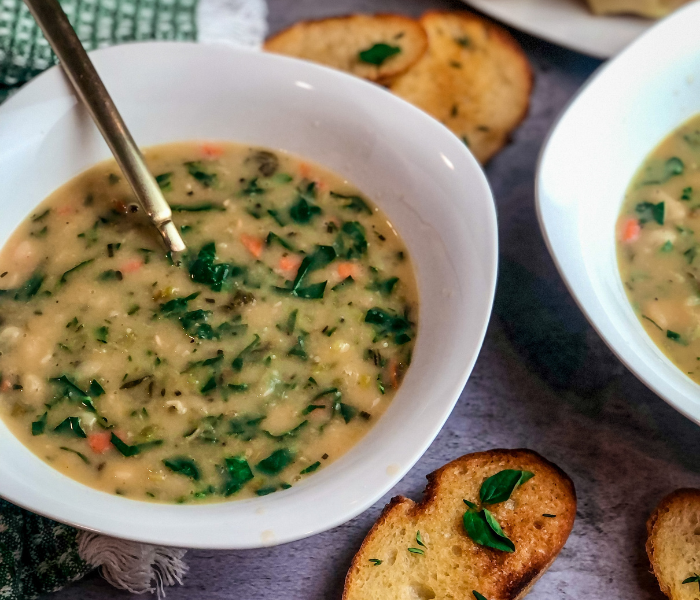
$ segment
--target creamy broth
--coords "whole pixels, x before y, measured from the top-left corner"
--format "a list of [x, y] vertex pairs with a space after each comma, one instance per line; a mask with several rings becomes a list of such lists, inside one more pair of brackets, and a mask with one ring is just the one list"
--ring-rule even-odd
[[696, 116], [672, 133], [648, 156], [627, 190], [616, 230], [619, 268], [628, 297], [645, 330], [661, 350], [688, 376], [700, 384], [700, 116]]
[[0, 415], [11, 430], [31, 450], [61, 472], [95, 488], [137, 499], [170, 502], [216, 501], [262, 495], [285, 489], [329, 464], [360, 440], [388, 407], [409, 365], [417, 328], [417, 289], [408, 253], [388, 219], [348, 182], [317, 166], [288, 155], [234, 144], [180, 143], [148, 149], [146, 159], [174, 213], [189, 252], [175, 266], [112, 161], [91, 168], [51, 194], [15, 232], [0, 254]]

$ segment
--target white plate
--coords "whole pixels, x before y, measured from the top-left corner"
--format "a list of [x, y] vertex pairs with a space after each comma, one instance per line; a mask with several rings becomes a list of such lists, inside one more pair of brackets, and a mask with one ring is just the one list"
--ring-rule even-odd
[[627, 187], [646, 156], [672, 131], [700, 110], [700, 38], [696, 33], [700, 15], [700, 2], [683, 8], [653, 28], [602, 69], [572, 102], [553, 130], [541, 154], [536, 183], [537, 205], [541, 227], [551, 253], [571, 292], [590, 321], [617, 356], [650, 388], [685, 415], [700, 424], [700, 387], [679, 370], [657, 347], [643, 329], [626, 296], [617, 266], [615, 239], [615, 225]]
[[462, 0], [466, 3], [490, 16], [523, 31], [546, 40], [591, 56], [604, 59], [615, 55], [641, 34], [654, 24], [653, 20], [632, 16], [597, 16], [589, 11], [584, 0]]
[[[342, 458], [288, 490], [260, 498], [205, 505], [170, 505], [142, 502], [97, 491], [69, 479], [33, 455], [0, 422], [0, 496], [36, 512], [70, 524], [115, 536], [165, 545], [211, 548], [248, 548], [291, 541], [334, 527], [362, 512], [396, 484], [429, 446], [458, 399], [479, 351], [490, 314], [496, 278], [497, 238], [495, 207], [483, 171], [463, 144], [436, 120], [379, 87], [340, 72], [290, 58], [222, 46], [175, 43], [148, 43], [113, 47], [93, 53], [93, 59], [137, 141], [144, 146], [186, 139], [228, 139], [293, 152], [323, 164], [354, 182], [387, 213], [403, 237], [415, 262], [421, 304], [419, 330], [412, 365], [393, 403], [367, 436]], [[0, 245], [43, 198], [64, 182], [110, 154], [94, 126], [74, 98], [60, 70], [53, 68], [27, 85], [0, 108]]]

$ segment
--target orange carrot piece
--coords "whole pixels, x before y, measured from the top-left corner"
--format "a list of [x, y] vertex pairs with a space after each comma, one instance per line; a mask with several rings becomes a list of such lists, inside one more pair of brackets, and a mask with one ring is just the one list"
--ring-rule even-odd
[[240, 237], [240, 241], [244, 246], [256, 259], [260, 257], [263, 251], [264, 241], [260, 238], [243, 233]]
[[391, 385], [395, 389], [397, 389], [399, 385], [398, 378], [398, 363], [396, 359], [392, 358], [389, 362], [387, 368]]
[[337, 271], [341, 279], [345, 279], [350, 276], [354, 279], [358, 278], [361, 272], [361, 268], [357, 263], [351, 262], [340, 262], [337, 266]]
[[302, 259], [295, 255], [287, 255], [281, 257], [278, 264], [278, 271], [279, 271], [288, 278], [292, 278], [295, 277], [299, 267], [301, 265]]
[[224, 148], [219, 144], [206, 142], [201, 144], [201, 150], [205, 157], [210, 158], [218, 158], [224, 154]]
[[624, 222], [621, 235], [622, 241], [628, 243], [636, 241], [639, 237], [641, 232], [641, 226], [638, 220], [639, 219], [631, 218]]
[[12, 385], [10, 381], [11, 380], [5, 379], [1, 381], [0, 386], [0, 391], [3, 392], [7, 392], [11, 390], [12, 389]]
[[119, 270], [123, 273], [130, 273], [138, 271], [144, 264], [142, 260], [138, 259], [132, 259], [122, 264]]
[[312, 174], [312, 168], [309, 164], [304, 162], [299, 162], [299, 172], [302, 178], [311, 180], [313, 179]]
[[111, 436], [110, 432], [104, 431], [102, 432], [92, 433], [87, 436], [87, 442], [92, 451], [98, 454], [104, 454], [111, 446]]

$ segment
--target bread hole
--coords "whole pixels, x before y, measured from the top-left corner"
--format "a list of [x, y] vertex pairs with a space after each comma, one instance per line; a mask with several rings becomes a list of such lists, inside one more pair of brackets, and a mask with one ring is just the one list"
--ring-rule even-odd
[[543, 528], [543, 523], [540, 521], [536, 521], [534, 524], [535, 529], [540, 530]]
[[397, 549], [396, 551], [395, 549], [391, 551], [387, 560], [388, 565], [392, 566], [393, 564], [394, 566], [397, 556]]
[[453, 545], [455, 546], [452, 546], [452, 553], [456, 556], [461, 556], [462, 554], [462, 550], [461, 546], [457, 545]]
[[406, 533], [406, 529], [404, 528], [403, 527], [400, 531], [400, 536], [404, 536]]
[[411, 596], [410, 596], [412, 600], [431, 600], [437, 597], [433, 589], [429, 585], [419, 582], [414, 581], [410, 585]]

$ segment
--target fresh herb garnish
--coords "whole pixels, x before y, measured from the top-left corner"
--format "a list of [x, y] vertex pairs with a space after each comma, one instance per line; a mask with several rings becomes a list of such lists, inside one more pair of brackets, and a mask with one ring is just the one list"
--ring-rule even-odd
[[480, 490], [480, 499], [482, 504], [495, 504], [508, 500], [515, 488], [521, 485], [535, 476], [533, 472], [508, 469], [500, 472], [486, 479], [483, 483]]
[[369, 558], [369, 562], [373, 563], [374, 566], [378, 566], [382, 564], [383, 561], [379, 559], [374, 558], [371, 558], [370, 560]]
[[548, 518], [555, 518], [556, 516], [557, 515], [546, 513], [545, 513], [541, 516]]
[[359, 61], [377, 66], [379, 66], [384, 63], [387, 59], [401, 52], [401, 48], [397, 46], [393, 46], [385, 43], [377, 43], [369, 48], [359, 52], [358, 57]]
[[693, 575], [689, 577], [682, 581], [682, 584], [697, 583], [698, 583], [700, 587], [700, 575], [696, 574], [693, 574]]
[[474, 589], [472, 592], [472, 593], [474, 596], [475, 600], [487, 600], [487, 598]]
[[498, 550], [506, 552], [514, 552], [515, 548], [514, 544], [505, 534], [491, 512], [487, 509], [482, 509], [477, 511], [470, 507], [463, 515], [463, 525], [469, 537], [478, 544]]
[[163, 464], [169, 469], [175, 473], [181, 474], [195, 481], [200, 480], [200, 472], [195, 461], [191, 458], [182, 456], [183, 457], [175, 457], [163, 460]]

